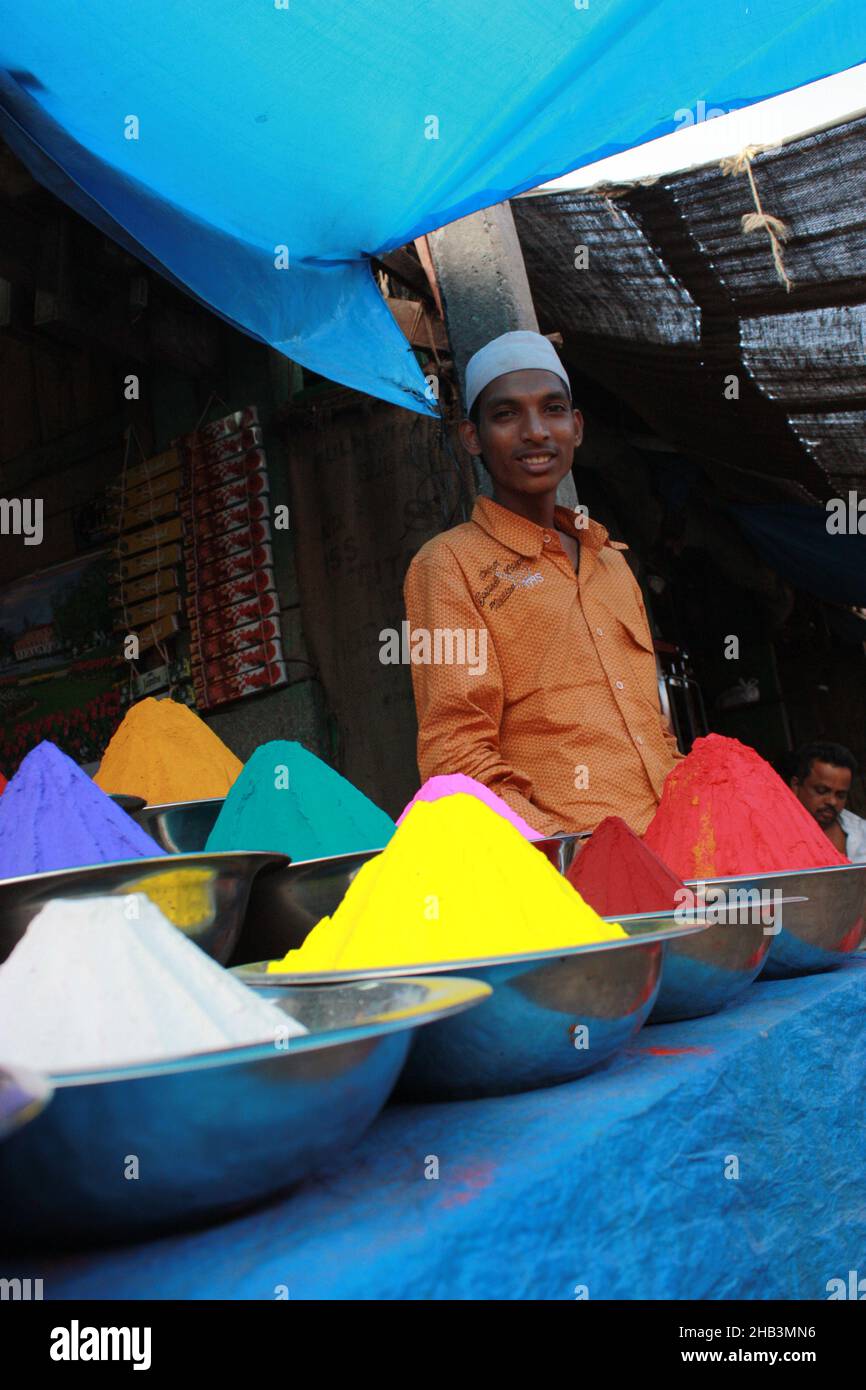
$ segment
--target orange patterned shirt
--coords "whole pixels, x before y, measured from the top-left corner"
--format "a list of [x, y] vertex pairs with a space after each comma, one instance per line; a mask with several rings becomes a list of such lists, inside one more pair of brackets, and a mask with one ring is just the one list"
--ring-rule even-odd
[[[580, 528], [571, 509], [556, 507], [556, 530], [547, 530], [487, 498], [478, 498], [470, 521], [434, 537], [420, 549], [407, 571], [404, 592], [412, 649], [412, 676], [419, 726], [417, 752], [421, 779], [458, 772], [473, 777], [499, 795], [532, 826], [542, 832], [591, 830], [610, 813], [622, 816], [636, 833], [644, 832], [657, 807], [666, 776], [680, 755], [660, 708], [653, 645], [640, 589], [621, 551], [628, 547], [610, 540], [604, 526], [589, 520]], [[581, 548], [578, 574], [559, 541], [557, 529], [576, 538]]]

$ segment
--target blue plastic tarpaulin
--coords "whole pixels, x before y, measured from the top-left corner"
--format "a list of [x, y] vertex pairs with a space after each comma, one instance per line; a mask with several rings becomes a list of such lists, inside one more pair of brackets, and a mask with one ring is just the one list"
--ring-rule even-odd
[[368, 260], [436, 227], [605, 156], [673, 131], [684, 109], [734, 109], [852, 66], [866, 58], [861, 0], [721, 0], [699, 5], [676, 0], [501, 0], [493, 7], [470, 0], [407, 0], [393, 8], [367, 0], [137, 0], [133, 6], [98, 0], [58, 6], [55, 0], [0, 0], [0, 132], [38, 179], [88, 219], [232, 323], [328, 378], [419, 411], [434, 411], [414, 356], [379, 293]]
[[[645, 1028], [613, 1063], [570, 1084], [495, 1099], [388, 1107], [360, 1144], [286, 1197], [205, 1230], [103, 1251], [15, 1258], [14, 1274], [43, 1280], [47, 1299], [274, 1299], [282, 1287], [291, 1300], [525, 1299], [827, 1299], [848, 1286], [848, 1270], [866, 1273], [866, 1202], [863, 1191], [862, 1099], [866, 1082], [866, 957], [835, 973], [754, 984], [738, 1003], [712, 1017]], [[435, 1180], [430, 1176], [429, 1156], [439, 1159]]]

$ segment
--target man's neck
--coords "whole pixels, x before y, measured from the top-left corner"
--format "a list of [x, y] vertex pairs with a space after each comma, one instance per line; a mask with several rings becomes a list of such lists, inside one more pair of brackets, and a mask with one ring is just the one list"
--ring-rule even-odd
[[527, 494], [494, 488], [494, 499], [498, 504], [543, 528], [553, 528], [556, 497], [556, 491], [537, 494]]

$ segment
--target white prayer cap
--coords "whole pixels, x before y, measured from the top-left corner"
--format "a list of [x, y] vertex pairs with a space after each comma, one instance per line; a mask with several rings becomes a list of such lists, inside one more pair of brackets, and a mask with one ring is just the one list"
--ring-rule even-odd
[[528, 369], [540, 369], [552, 372], [564, 382], [570, 393], [570, 383], [564, 367], [552, 343], [540, 333], [527, 330], [518, 330], [505, 333], [490, 341], [472, 356], [466, 366], [465, 379], [466, 408], [468, 414], [483, 389], [496, 378], [513, 371]]

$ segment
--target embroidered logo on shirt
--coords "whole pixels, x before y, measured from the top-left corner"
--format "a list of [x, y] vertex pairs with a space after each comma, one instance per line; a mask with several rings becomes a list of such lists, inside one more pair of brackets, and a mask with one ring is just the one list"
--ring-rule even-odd
[[518, 588], [532, 588], [543, 581], [543, 575], [538, 571], [532, 572], [524, 560], [519, 558], [508, 561], [494, 562], [485, 566], [480, 572], [479, 577], [484, 587], [475, 594], [476, 601], [481, 608], [486, 606], [494, 610], [502, 606]]
[[510, 575], [504, 572], [497, 567], [494, 572], [498, 578], [504, 579], [522, 587], [529, 588], [543, 581], [543, 575], [539, 572], [531, 573], [524, 576]]

